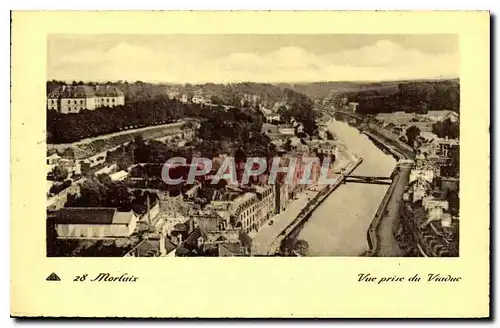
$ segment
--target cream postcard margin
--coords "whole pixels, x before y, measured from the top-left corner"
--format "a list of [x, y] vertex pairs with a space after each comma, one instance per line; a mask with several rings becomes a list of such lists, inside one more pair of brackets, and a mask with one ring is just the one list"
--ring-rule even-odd
[[[11, 164], [11, 316], [159, 317], [483, 317], [489, 315], [489, 32], [490, 19], [488, 12], [121, 12], [12, 12]], [[46, 258], [45, 253], [45, 162], [46, 154], [45, 109], [47, 34], [218, 34], [256, 33], [413, 34], [458, 33], [460, 46], [461, 118], [461, 229], [459, 258], [353, 258], [339, 257], [291, 258]], [[72, 282], [75, 276], [83, 274], [96, 275], [101, 272], [116, 274], [126, 273], [140, 278], [134, 283], [100, 282]], [[423, 281], [383, 284], [359, 283], [358, 273], [370, 273], [376, 276], [411, 276], [418, 273]], [[430, 283], [425, 280], [429, 272], [462, 277], [460, 283]], [[61, 282], [46, 282], [45, 277], [54, 271], [62, 278]]]

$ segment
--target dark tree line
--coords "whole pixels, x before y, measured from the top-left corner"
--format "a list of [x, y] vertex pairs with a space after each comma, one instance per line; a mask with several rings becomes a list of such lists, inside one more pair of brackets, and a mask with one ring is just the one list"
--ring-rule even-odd
[[339, 102], [339, 99], [346, 98], [348, 102], [355, 102], [359, 103], [358, 112], [364, 114], [372, 114], [392, 112], [401, 110], [406, 112], [425, 113], [429, 110], [451, 110], [459, 113], [460, 101], [460, 92], [459, 83], [455, 81], [417, 81], [411, 82], [399, 83], [397, 90], [389, 89], [381, 89], [357, 91], [344, 93], [338, 96], [336, 101]]
[[85, 138], [98, 136], [104, 134], [112, 133], [133, 128], [137, 128], [159, 124], [169, 123], [185, 117], [196, 116], [202, 109], [200, 105], [194, 104], [184, 104], [175, 100], [171, 100], [164, 96], [157, 96], [155, 98], [140, 100], [111, 108], [104, 107], [93, 110], [83, 110], [78, 113], [63, 114], [53, 110], [47, 110], [47, 143], [68, 143], [77, 141]]
[[157, 197], [155, 193], [150, 193], [147, 191], [135, 190], [134, 192], [130, 192], [125, 184], [121, 182], [113, 182], [107, 174], [102, 174], [95, 179], [87, 180], [81, 183], [79, 195], [69, 194], [66, 201], [65, 207], [114, 207], [121, 211], [128, 211], [132, 210], [136, 213], [143, 214], [147, 211], [147, 197], [149, 196], [151, 207], [157, 202]]

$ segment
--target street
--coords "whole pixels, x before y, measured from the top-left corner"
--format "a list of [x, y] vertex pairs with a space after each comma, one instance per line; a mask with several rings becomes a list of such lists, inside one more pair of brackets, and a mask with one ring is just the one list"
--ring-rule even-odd
[[393, 234], [393, 227], [399, 216], [399, 208], [405, 187], [408, 181], [411, 165], [406, 165], [404, 164], [400, 166], [400, 171], [398, 175], [398, 180], [390, 199], [386, 209], [387, 213], [381, 220], [378, 228], [379, 244], [379, 250], [376, 256], [381, 257], [395, 257], [403, 255]]
[[299, 195], [297, 199], [289, 203], [285, 211], [278, 214], [271, 218], [274, 222], [271, 226], [268, 222], [262, 226], [253, 238], [252, 247], [252, 255], [267, 255], [269, 248], [281, 232], [285, 230], [288, 225], [295, 219], [303, 208], [307, 205], [309, 198], [313, 198], [318, 192], [309, 190]]
[[[258, 232], [250, 235], [253, 239], [252, 248], [252, 255], [268, 255], [270, 248], [279, 236], [297, 217], [303, 208], [308, 204], [309, 200], [314, 198], [322, 189], [320, 188], [316, 188], [317, 190], [307, 190], [303, 193], [299, 195], [297, 199], [290, 202], [285, 210], [272, 218], [270, 219], [275, 222], [271, 225], [268, 223], [261, 227]], [[338, 170], [346, 165], [347, 161], [346, 159], [342, 159], [333, 165], [333, 170]]]

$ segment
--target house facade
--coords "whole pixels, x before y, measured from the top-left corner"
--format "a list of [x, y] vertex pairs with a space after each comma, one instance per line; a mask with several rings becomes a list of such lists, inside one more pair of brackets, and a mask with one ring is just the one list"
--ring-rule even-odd
[[428, 182], [428, 183], [432, 183], [435, 175], [434, 176], [434, 171], [429, 169], [413, 169], [415, 170], [411, 170], [409, 178], [410, 183], [420, 178]]
[[275, 209], [276, 213], [280, 213], [286, 209], [289, 203], [289, 185], [285, 183], [281, 182], [278, 181], [275, 185]]
[[98, 86], [80, 85], [76, 86], [64, 85], [47, 95], [47, 108], [51, 110], [55, 110], [61, 113], [77, 113], [83, 110], [93, 110], [102, 107], [113, 107], [125, 104], [124, 93], [115, 87], [103, 86]]
[[267, 222], [276, 212], [275, 207], [275, 190], [274, 186], [270, 185], [264, 185], [262, 186], [255, 186], [255, 191], [259, 200], [257, 210], [261, 213], [257, 212], [257, 224], [259, 228]]
[[422, 205], [426, 210], [428, 214], [428, 220], [432, 220], [433, 221], [438, 220], [442, 220], [444, 215], [444, 211], [448, 209], [449, 205], [447, 201], [443, 200], [433, 199], [435, 198], [430, 196], [428, 197], [424, 197], [422, 200]]
[[232, 210], [232, 215], [236, 216], [236, 226], [246, 233], [250, 232], [251, 230], [258, 229], [258, 215], [257, 211], [258, 205], [258, 199], [256, 193], [247, 192], [234, 199], [231, 210]]

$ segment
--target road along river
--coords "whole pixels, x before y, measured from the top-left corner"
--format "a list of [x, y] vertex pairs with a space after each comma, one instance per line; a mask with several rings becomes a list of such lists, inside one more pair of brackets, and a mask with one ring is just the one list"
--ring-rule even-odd
[[[387, 185], [351, 183], [346, 183], [333, 192], [313, 213], [309, 220], [305, 223], [297, 238], [307, 241], [309, 245], [309, 256], [358, 256], [368, 249], [367, 236], [367, 231], [381, 202], [388, 187]], [[374, 144], [366, 135], [362, 134], [356, 129], [343, 122], [333, 120], [328, 123], [329, 130], [337, 136], [345, 145], [348, 152], [358, 154], [364, 159], [361, 165], [351, 174], [370, 176], [391, 176], [397, 161], [390, 155], [385, 153]]]

